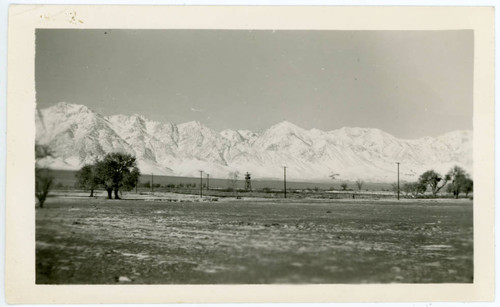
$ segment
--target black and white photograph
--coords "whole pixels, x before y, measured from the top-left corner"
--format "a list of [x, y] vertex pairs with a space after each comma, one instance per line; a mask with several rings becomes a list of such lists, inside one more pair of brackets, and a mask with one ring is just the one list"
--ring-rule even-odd
[[472, 30], [443, 31], [155, 30], [96, 29], [88, 30], [42, 29], [36, 31], [35, 85], [37, 102], [36, 117], [36, 281], [40, 284], [102, 284], [117, 283], [162, 284], [387, 283], [473, 283], [473, 180], [472, 141], [473, 34]]
[[[90, 16], [75, 9], [52, 15], [29, 12], [48, 26], [33, 28], [33, 107], [23, 111], [34, 127], [32, 168], [34, 195], [28, 223], [33, 224], [31, 265], [35, 286], [170, 285], [401, 285], [474, 286], [485, 280], [482, 268], [478, 276], [478, 260], [488, 255], [477, 253], [478, 214], [485, 214], [484, 185], [477, 168], [489, 159], [489, 151], [477, 152], [477, 131], [484, 131], [477, 114], [478, 39], [484, 40], [475, 29], [463, 27], [436, 29], [360, 29], [285, 27], [202, 27], [84, 27]], [[51, 18], [64, 18], [71, 26], [51, 26]]]

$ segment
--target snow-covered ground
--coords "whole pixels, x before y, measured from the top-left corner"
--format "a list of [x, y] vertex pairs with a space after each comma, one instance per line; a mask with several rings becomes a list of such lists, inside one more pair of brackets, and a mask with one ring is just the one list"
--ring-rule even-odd
[[[158, 201], [187, 202], [197, 202], [212, 201], [216, 201], [219, 199], [217, 197], [207, 196], [200, 197], [199, 195], [187, 194], [183, 194], [164, 192], [145, 192], [137, 193], [127, 192], [121, 194], [120, 197], [125, 200], [135, 200]], [[76, 191], [51, 191], [50, 195], [55, 197], [76, 198], [82, 198], [89, 197], [90, 192]], [[108, 194], [104, 191], [97, 191], [93, 193], [95, 198], [106, 198]]]

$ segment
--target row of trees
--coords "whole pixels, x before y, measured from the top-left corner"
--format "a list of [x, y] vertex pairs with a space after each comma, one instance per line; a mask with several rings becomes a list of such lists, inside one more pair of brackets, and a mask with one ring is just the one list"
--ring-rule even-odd
[[138, 182], [140, 172], [136, 164], [136, 158], [130, 154], [120, 153], [109, 153], [101, 160], [96, 160], [95, 163], [85, 165], [75, 174], [79, 186], [90, 191], [90, 196], [92, 197], [95, 189], [100, 187], [105, 189], [108, 195], [108, 199], [111, 199], [114, 191], [114, 199], [120, 199], [119, 194], [119, 190], [130, 190], [135, 187]]
[[[355, 183], [359, 191], [361, 191], [364, 184], [364, 181], [363, 181], [359, 179], [355, 182]], [[346, 191], [348, 188], [348, 183], [346, 182], [342, 182], [340, 186], [343, 191]]]
[[[154, 187], [152, 188], [156, 188], [183, 189], [183, 188], [190, 189], [196, 188], [200, 186], [195, 183], [184, 183], [172, 184], [174, 183], [166, 184], [155, 183], [152, 186], [150, 181], [147, 181], [143, 183], [138, 185], [140, 187], [149, 188]], [[206, 188], [206, 184], [204, 182], [201, 187]]]
[[454, 166], [448, 173], [443, 176], [433, 170], [429, 170], [423, 173], [416, 182], [411, 182], [403, 184], [401, 190], [409, 196], [417, 197], [424, 194], [429, 187], [432, 197], [436, 197], [438, 192], [442, 190], [446, 185], [446, 191], [458, 198], [460, 193], [464, 193], [466, 197], [473, 191], [473, 181], [467, 173], [463, 169], [458, 166]]
[[[95, 163], [85, 165], [76, 173], [77, 183], [80, 187], [89, 190], [92, 198], [95, 189], [102, 187], [107, 191], [110, 200], [114, 192], [115, 199], [120, 199], [119, 194], [120, 190], [129, 190], [136, 186], [140, 175], [140, 172], [136, 164], [136, 158], [130, 154], [120, 153], [109, 153], [101, 160], [97, 159]], [[35, 167], [35, 195], [38, 201], [40, 208], [43, 208], [45, 201], [54, 182], [54, 177], [50, 169], [40, 165], [40, 161], [45, 158], [53, 156], [49, 146], [35, 144], [35, 156], [36, 160]]]

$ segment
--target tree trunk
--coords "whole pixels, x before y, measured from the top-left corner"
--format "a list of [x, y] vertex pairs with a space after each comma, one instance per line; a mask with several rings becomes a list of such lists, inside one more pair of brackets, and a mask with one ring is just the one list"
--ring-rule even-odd
[[118, 191], [120, 190], [116, 189], [114, 190], [115, 198], [116, 199], [120, 199], [119, 194], [118, 196]]
[[91, 188], [91, 192], [89, 197], [93, 197], [94, 195], [94, 190], [95, 189]]
[[436, 198], [437, 192], [437, 183], [436, 185], [432, 184], [430, 184], [432, 195], [433, 198]]
[[112, 191], [114, 191], [110, 188], [105, 189], [107, 190], [108, 195], [108, 199], [112, 199]]

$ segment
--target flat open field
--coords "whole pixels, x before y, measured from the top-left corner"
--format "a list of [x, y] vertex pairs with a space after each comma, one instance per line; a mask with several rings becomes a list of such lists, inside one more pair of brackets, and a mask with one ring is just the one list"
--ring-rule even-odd
[[36, 210], [36, 283], [41, 284], [111, 284], [115, 283], [168, 284], [355, 283], [468, 283], [473, 281], [473, 214], [472, 201], [464, 200], [393, 200], [340, 200], [330, 201], [308, 200], [244, 200], [226, 199], [215, 202], [177, 202], [54, 197], [47, 200], [45, 208]]

